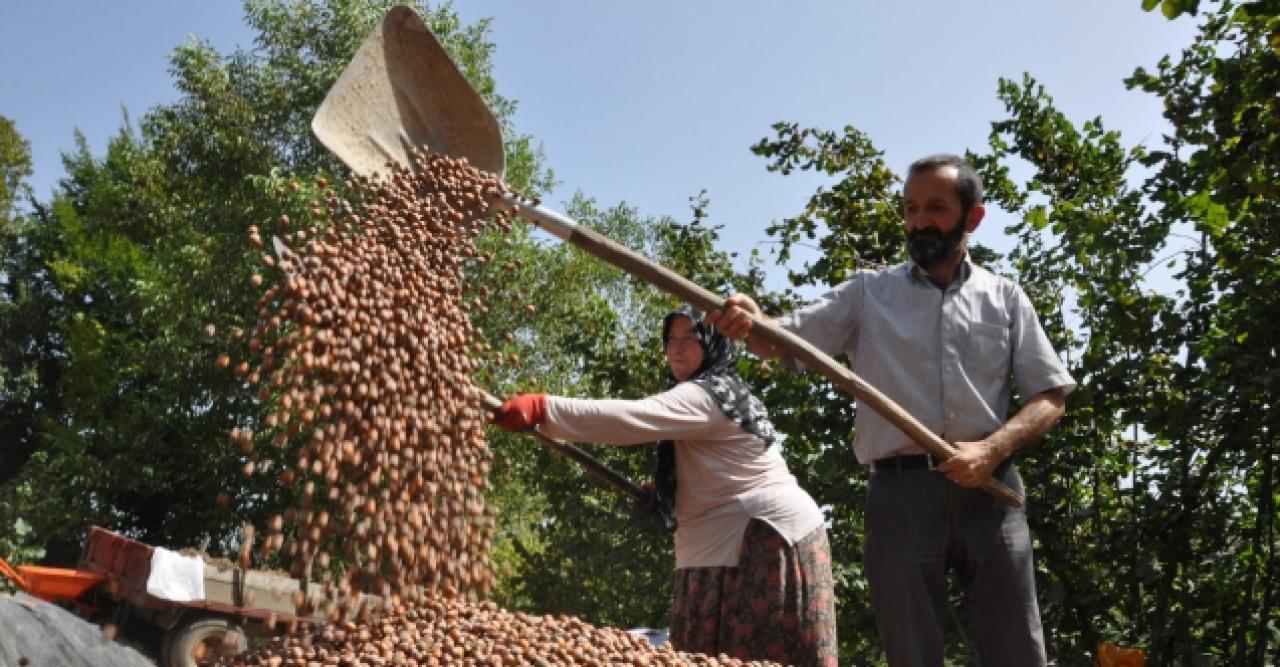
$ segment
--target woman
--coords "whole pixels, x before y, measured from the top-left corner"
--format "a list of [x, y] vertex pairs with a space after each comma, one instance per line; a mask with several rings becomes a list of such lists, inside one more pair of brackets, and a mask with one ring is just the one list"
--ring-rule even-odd
[[664, 318], [662, 333], [669, 371], [667, 392], [639, 400], [586, 400], [527, 393], [508, 400], [494, 418], [496, 424], [512, 432], [534, 427], [557, 439], [626, 445], [658, 440], [657, 500], [660, 511], [675, 528], [676, 567], [670, 639], [677, 650], [748, 659], [765, 659], [795, 665], [837, 665], [834, 595], [827, 535], [820, 510], [789, 472], [774, 442], [773, 428], [762, 405], [734, 370], [736, 351], [731, 341], [702, 320], [702, 313], [686, 305]]

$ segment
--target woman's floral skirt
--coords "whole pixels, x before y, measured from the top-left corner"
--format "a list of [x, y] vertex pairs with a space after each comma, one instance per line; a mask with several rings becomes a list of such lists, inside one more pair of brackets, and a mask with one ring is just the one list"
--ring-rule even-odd
[[826, 526], [820, 526], [792, 547], [766, 522], [753, 518], [745, 530], [737, 567], [683, 568], [675, 572], [670, 640], [676, 650], [745, 659], [762, 659], [801, 667], [838, 665], [834, 588]]

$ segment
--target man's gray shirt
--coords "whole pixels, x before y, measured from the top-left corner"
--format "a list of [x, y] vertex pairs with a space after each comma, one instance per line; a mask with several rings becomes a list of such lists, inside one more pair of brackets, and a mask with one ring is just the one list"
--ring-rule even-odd
[[[863, 271], [810, 304], [781, 319], [780, 323], [829, 355], [848, 354], [854, 373], [889, 397], [920, 422], [948, 442], [978, 440], [996, 430], [1005, 422], [1013, 381], [1024, 398], [1059, 387], [1070, 393], [1076, 385], [1048, 340], [1026, 294], [1015, 283], [972, 264], [967, 257], [958, 270], [957, 278], [944, 292], [929, 281], [926, 273], [911, 261], [878, 271]], [[858, 460], [864, 463], [896, 453], [925, 452], [879, 413], [869, 408], [857, 410], [854, 447]]]

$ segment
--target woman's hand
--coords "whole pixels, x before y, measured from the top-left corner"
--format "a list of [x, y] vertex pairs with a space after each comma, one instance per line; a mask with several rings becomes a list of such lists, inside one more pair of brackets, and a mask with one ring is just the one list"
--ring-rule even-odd
[[528, 393], [517, 395], [507, 400], [494, 414], [493, 420], [496, 425], [505, 430], [515, 432], [527, 430], [542, 423], [546, 416], [546, 405], [547, 395], [543, 393]]

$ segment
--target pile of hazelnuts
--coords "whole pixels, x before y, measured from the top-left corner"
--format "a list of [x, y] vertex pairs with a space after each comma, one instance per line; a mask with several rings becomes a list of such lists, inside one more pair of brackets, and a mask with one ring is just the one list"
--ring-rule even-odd
[[546, 615], [538, 616], [504, 610], [491, 602], [475, 602], [456, 597], [438, 597], [393, 606], [375, 621], [363, 624], [351, 622], [332, 623], [310, 633], [283, 636], [219, 665], [292, 667], [405, 665], [410, 666], [536, 666], [567, 665], [655, 667], [681, 665], [729, 666], [768, 665], [772, 663], [676, 652], [668, 642], [655, 647], [646, 639], [619, 629], [597, 628], [574, 617]]

